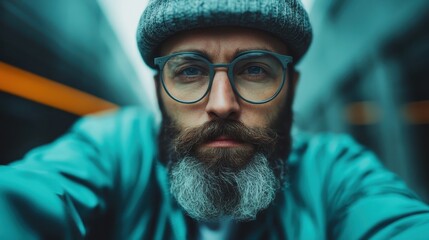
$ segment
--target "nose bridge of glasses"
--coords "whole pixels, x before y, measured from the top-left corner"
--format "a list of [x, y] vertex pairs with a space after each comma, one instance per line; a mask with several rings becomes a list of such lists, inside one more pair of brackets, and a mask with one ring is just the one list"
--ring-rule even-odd
[[211, 65], [213, 69], [217, 69], [221, 68], [227, 70], [229, 69], [230, 65], [230, 63], [220, 63], [214, 64], [212, 63]]
[[[212, 84], [210, 85], [208, 103], [207, 108], [212, 112], [219, 116], [226, 116], [233, 112], [237, 110], [238, 105], [236, 92], [232, 84], [232, 82], [228, 73], [228, 68], [229, 64], [213, 64], [212, 67], [213, 67]], [[221, 68], [221, 71], [214, 71], [215, 67], [217, 69]]]
[[211, 63], [211, 66], [213, 70], [212, 81], [214, 80], [217, 73], [216, 69], [220, 70], [226, 74], [226, 78], [227, 77], [231, 88], [234, 89], [234, 87], [232, 85], [232, 79], [230, 79], [231, 76], [229, 74], [229, 69], [231, 65], [231, 63], [215, 63], [217, 64]]

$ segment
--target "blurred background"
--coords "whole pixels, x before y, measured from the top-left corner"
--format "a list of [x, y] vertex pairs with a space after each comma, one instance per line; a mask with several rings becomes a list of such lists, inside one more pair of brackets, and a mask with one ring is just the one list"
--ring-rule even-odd
[[[329, 131], [350, 133], [362, 144], [373, 150], [388, 168], [400, 175], [425, 201], [429, 201], [429, 116], [429, 0], [404, 1], [400, 0], [372, 1], [368, 0], [302, 0], [309, 13], [314, 31], [314, 41], [308, 53], [298, 66], [301, 76], [295, 103], [296, 123], [299, 127], [312, 132]], [[30, 149], [50, 142], [65, 132], [78, 117], [129, 105], [141, 105], [157, 113], [152, 73], [140, 60], [135, 41], [135, 31], [139, 17], [147, 1], [135, 0], [61, 0], [0, 0], [0, 164], [6, 164], [22, 157]]]
[[58, 0], [0, 0], [0, 164], [5, 164], [20, 158], [29, 150], [35, 147], [52, 141], [69, 129], [70, 125], [83, 115], [113, 109], [126, 105], [140, 105], [154, 109], [155, 103], [152, 75], [145, 67], [140, 59], [135, 41], [135, 29], [145, 2], [134, 0], [121, 1], [121, 5], [116, 0]]
[[429, 1], [425, 0], [402, 1], [395, 0], [372, 1], [368, 0], [315, 0], [306, 2], [310, 9], [310, 16], [314, 31], [314, 40], [310, 50], [299, 66], [301, 73], [301, 81], [299, 85], [295, 105], [297, 125], [309, 131], [329, 131], [350, 133], [361, 143], [374, 151], [388, 168], [394, 171], [404, 179], [411, 188], [417, 192], [428, 202], [429, 198]]

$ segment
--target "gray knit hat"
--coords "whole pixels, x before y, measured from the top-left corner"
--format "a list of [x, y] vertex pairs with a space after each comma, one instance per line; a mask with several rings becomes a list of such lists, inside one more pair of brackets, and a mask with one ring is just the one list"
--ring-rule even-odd
[[158, 47], [168, 38], [178, 32], [192, 29], [219, 26], [237, 26], [254, 28], [266, 31], [278, 37], [285, 42], [290, 49], [295, 63], [302, 57], [309, 47], [312, 37], [311, 26], [306, 12], [302, 6], [300, 0], [150, 0], [147, 7], [143, 13], [140, 20], [137, 32], [137, 40], [139, 49], [142, 56], [147, 65], [154, 68], [153, 59]]

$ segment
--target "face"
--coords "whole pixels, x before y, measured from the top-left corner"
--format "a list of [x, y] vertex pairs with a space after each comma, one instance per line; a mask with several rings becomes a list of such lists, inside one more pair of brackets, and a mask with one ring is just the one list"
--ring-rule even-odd
[[[257, 105], [248, 103], [239, 98], [234, 92], [229, 81], [227, 74], [227, 70], [218, 68], [214, 77], [213, 84], [210, 93], [203, 99], [197, 103], [188, 105], [177, 102], [169, 97], [164, 90], [161, 93], [161, 98], [168, 116], [173, 119], [180, 128], [190, 128], [198, 126], [217, 118], [236, 120], [249, 127], [269, 127], [285, 104], [286, 88], [283, 88], [280, 94], [273, 100], [265, 104]], [[213, 28], [199, 30], [189, 31], [173, 37], [164, 43], [161, 48], [160, 55], [162, 56], [177, 52], [191, 51], [196, 51], [205, 53], [213, 63], [228, 63], [235, 58], [238, 53], [248, 50], [266, 50], [283, 54], [287, 54], [288, 52], [284, 44], [278, 39], [266, 33], [260, 31], [242, 28]], [[220, 146], [234, 145], [233, 142], [224, 141], [220, 142], [214, 142], [213, 145]]]
[[[166, 151], [174, 152], [169, 157], [170, 190], [178, 202], [190, 216], [200, 220], [208, 221], [227, 216], [240, 220], [254, 219], [259, 211], [267, 207], [274, 199], [284, 173], [284, 158], [279, 161], [274, 156], [277, 148], [290, 149], [289, 133], [291, 117], [290, 104], [288, 85], [284, 86], [276, 98], [264, 104], [251, 104], [237, 96], [228, 78], [228, 69], [216, 68], [210, 92], [201, 100], [192, 104], [184, 104], [173, 100], [161, 86], [158, 94], [164, 118], [163, 125], [164, 133], [161, 137], [161, 145], [170, 147]], [[213, 28], [183, 32], [169, 39], [160, 48], [159, 55], [163, 56], [180, 52], [202, 52], [211, 63], [228, 63], [234, 60], [240, 53], [251, 50], [263, 50], [288, 55], [287, 47], [278, 39], [262, 31], [240, 28]], [[286, 146], [279, 146], [280, 141]], [[286, 129], [286, 133], [281, 129]]]

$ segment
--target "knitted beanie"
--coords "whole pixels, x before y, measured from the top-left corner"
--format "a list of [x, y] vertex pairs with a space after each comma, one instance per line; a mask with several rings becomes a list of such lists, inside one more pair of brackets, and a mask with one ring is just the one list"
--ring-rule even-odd
[[295, 62], [299, 61], [309, 47], [312, 37], [311, 25], [307, 14], [299, 0], [150, 0], [147, 7], [143, 13], [140, 20], [137, 32], [137, 39], [138, 47], [143, 58], [147, 65], [154, 68], [153, 59], [158, 48], [166, 39], [179, 32], [193, 29], [220, 26], [235, 26], [259, 29], [270, 33], [279, 38], [287, 45], [290, 50]]

